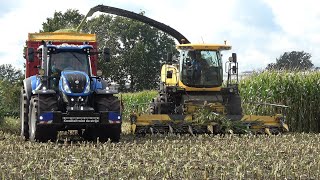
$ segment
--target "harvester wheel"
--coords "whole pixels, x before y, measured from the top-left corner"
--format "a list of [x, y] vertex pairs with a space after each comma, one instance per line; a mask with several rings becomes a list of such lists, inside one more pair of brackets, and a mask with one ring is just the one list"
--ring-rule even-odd
[[26, 141], [27, 140], [29, 139], [29, 129], [28, 120], [29, 106], [29, 102], [27, 98], [26, 92], [25, 92], [24, 88], [21, 89], [20, 102], [20, 113], [21, 131], [21, 137], [24, 137]]
[[55, 141], [57, 137], [57, 132], [53, 127], [47, 126], [41, 126], [37, 124], [37, 120], [39, 113], [39, 111], [47, 111], [56, 110], [57, 108], [57, 102], [54, 97], [41, 97], [39, 100], [39, 96], [35, 96], [31, 98], [29, 109], [29, 130], [30, 140], [33, 141], [46, 142], [50, 140]]
[[[100, 142], [104, 142], [108, 140], [108, 138], [110, 138], [112, 142], [119, 142], [120, 138], [121, 130], [121, 124], [113, 124], [111, 125], [106, 125], [108, 126], [102, 125], [101, 127], [97, 127], [95, 131], [96, 131], [96, 133], [91, 135], [95, 138], [93, 139], [99, 138]], [[103, 111], [113, 111], [120, 112], [120, 102], [118, 98], [112, 95], [108, 96], [99, 96], [95, 99], [96, 107], [98, 112]]]
[[228, 104], [228, 114], [231, 115], [242, 115], [241, 99], [242, 98], [238, 95], [230, 95], [229, 101]]
[[154, 98], [152, 103], [150, 103], [149, 108], [150, 114], [157, 114], [158, 112], [158, 107], [157, 109], [158, 103], [157, 102], [157, 98]]
[[168, 114], [168, 109], [167, 98], [165, 94], [159, 96], [160, 108], [160, 114]]

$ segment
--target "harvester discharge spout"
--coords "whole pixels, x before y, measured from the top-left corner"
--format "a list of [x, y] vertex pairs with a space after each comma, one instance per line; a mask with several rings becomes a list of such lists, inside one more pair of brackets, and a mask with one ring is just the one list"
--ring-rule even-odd
[[169, 34], [170, 35], [176, 39], [181, 44], [186, 43], [190, 43], [186, 37], [184, 36], [179, 32], [169, 26], [140, 14], [135, 13], [133, 12], [118, 8], [109, 6], [101, 5], [97, 5], [89, 10], [89, 11], [85, 17], [77, 28], [77, 31], [81, 31], [80, 30], [87, 18], [91, 16], [96, 12], [102, 12], [116, 15], [129, 18], [132, 19], [145, 23], [162, 31]]

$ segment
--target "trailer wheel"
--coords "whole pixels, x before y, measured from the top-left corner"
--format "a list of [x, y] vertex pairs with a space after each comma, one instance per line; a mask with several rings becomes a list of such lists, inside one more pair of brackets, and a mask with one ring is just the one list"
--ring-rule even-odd
[[[99, 137], [99, 141], [104, 142], [108, 140], [110, 138], [112, 142], [119, 142], [120, 138], [121, 130], [121, 124], [116, 124], [112, 125], [102, 125], [96, 128], [96, 135], [93, 135], [95, 139]], [[118, 98], [112, 95], [108, 96], [104, 96], [106, 95], [102, 96], [97, 96], [95, 99], [96, 109], [98, 112], [105, 111], [113, 111], [120, 112], [120, 102]]]
[[29, 108], [29, 137], [31, 141], [47, 142], [48, 141], [56, 141], [57, 137], [57, 131], [53, 127], [47, 126], [42, 126], [37, 124], [37, 119], [39, 114], [39, 110], [42, 111], [47, 111], [56, 110], [57, 103], [55, 99], [52, 97], [41, 97], [39, 101], [39, 96], [35, 96], [31, 98], [31, 100]]
[[27, 140], [29, 139], [29, 128], [28, 121], [29, 105], [29, 101], [28, 101], [26, 93], [24, 88], [21, 89], [20, 100], [20, 113], [21, 131], [21, 137], [24, 137], [26, 141]]

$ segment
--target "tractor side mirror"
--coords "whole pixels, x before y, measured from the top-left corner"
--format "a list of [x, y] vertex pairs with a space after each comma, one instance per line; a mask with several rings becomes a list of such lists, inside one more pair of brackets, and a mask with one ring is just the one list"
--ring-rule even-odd
[[237, 61], [237, 54], [236, 53], [232, 53], [232, 58], [234, 63], [238, 62]]
[[104, 48], [103, 51], [103, 60], [106, 62], [110, 62], [110, 49], [108, 48]]
[[35, 55], [34, 48], [28, 48], [27, 53], [28, 57], [28, 61], [30, 62], [34, 62]]
[[172, 56], [174, 55], [170, 52], [171, 53], [167, 53], [167, 62], [172, 62]]

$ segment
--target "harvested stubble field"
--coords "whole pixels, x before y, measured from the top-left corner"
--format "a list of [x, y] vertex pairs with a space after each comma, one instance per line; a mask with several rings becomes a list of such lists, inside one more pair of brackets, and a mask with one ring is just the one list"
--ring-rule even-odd
[[[201, 135], [197, 136], [181, 135], [153, 135], [138, 138], [128, 134], [124, 134], [120, 143], [94, 143], [75, 141], [61, 141], [54, 143], [36, 143], [26, 142], [17, 135], [13, 133], [0, 131], [0, 174], [3, 179], [279, 179], [320, 179], [320, 134], [290, 134], [278, 136], [229, 135], [221, 136]], [[128, 124], [124, 124], [124, 132], [128, 132]]]
[[[120, 143], [115, 144], [111, 143], [84, 142], [78, 141], [75, 137], [72, 141], [61, 139], [55, 143], [36, 143], [26, 142], [18, 136], [19, 130], [19, 120], [8, 119], [0, 125], [0, 174], [3, 179], [145, 179], [320, 179], [320, 134], [308, 133], [292, 133], [296, 132], [319, 132], [319, 122], [318, 117], [320, 110], [318, 104], [320, 98], [319, 93], [319, 72], [302, 74], [298, 73], [287, 74], [272, 72], [253, 76], [240, 83], [240, 91], [244, 102], [269, 102], [289, 105], [287, 117], [291, 133], [276, 136], [232, 135], [201, 135], [197, 136], [183, 135], [155, 135], [143, 137], [136, 137], [129, 134], [129, 125], [126, 121], [123, 125], [123, 135]], [[129, 94], [123, 94], [124, 106], [124, 118], [128, 119], [130, 113], [136, 104], [140, 104], [139, 111], [147, 112], [147, 103], [158, 93], [154, 91], [145, 91], [139, 93]], [[253, 105], [244, 105], [244, 113], [252, 112], [265, 114], [274, 113], [273, 109], [260, 107]]]

